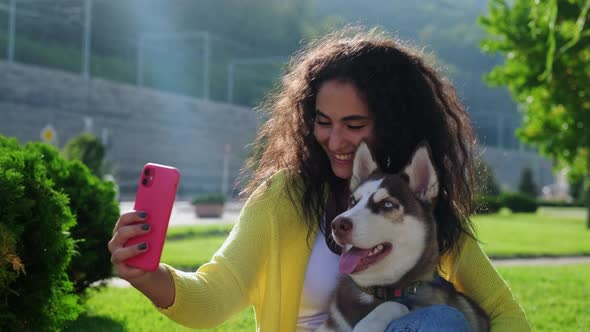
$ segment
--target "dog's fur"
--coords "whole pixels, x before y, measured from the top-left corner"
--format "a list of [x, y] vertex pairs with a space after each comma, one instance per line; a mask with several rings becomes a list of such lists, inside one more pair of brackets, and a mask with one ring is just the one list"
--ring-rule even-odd
[[[454, 307], [463, 313], [475, 331], [489, 331], [489, 320], [481, 308], [471, 300], [435, 274], [439, 259], [439, 253], [433, 209], [439, 190], [437, 174], [431, 161], [430, 148], [422, 142], [415, 151], [410, 162], [400, 174], [385, 174], [379, 170], [367, 146], [363, 141], [355, 154], [353, 165], [353, 175], [350, 182], [351, 199], [350, 208], [332, 221], [332, 234], [337, 244], [344, 248], [340, 263], [341, 272], [347, 273], [337, 286], [330, 308], [329, 318], [317, 331], [383, 331], [389, 323], [413, 310], [437, 304], [444, 304]], [[403, 289], [416, 284], [415, 293], [394, 301], [386, 301], [362, 289], [369, 290], [375, 286]], [[370, 248], [378, 252], [373, 257], [367, 258], [368, 251], [362, 251], [357, 248]]]

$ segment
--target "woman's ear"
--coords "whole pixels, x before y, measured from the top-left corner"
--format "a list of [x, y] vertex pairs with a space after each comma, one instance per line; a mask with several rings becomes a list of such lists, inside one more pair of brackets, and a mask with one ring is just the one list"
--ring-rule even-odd
[[438, 195], [439, 187], [437, 175], [431, 160], [430, 148], [426, 142], [420, 144], [414, 153], [410, 162], [403, 171], [409, 177], [409, 185], [412, 190], [420, 200], [430, 202]]
[[367, 144], [363, 140], [357, 148], [354, 158], [353, 165], [353, 171], [352, 176], [350, 180], [350, 191], [352, 192], [364, 181], [378, 168], [377, 164], [374, 160], [371, 152]]

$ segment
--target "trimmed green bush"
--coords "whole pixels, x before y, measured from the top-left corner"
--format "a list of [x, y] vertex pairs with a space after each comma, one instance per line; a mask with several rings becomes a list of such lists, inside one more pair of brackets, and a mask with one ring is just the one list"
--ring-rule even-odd
[[0, 331], [57, 331], [64, 323], [75, 319], [82, 309], [78, 302], [78, 297], [72, 293], [73, 287], [67, 276], [67, 268], [74, 251], [74, 242], [69, 232], [76, 222], [68, 206], [68, 199], [66, 195], [55, 189], [39, 150], [20, 146], [15, 139], [7, 139], [0, 135], [0, 248], [0, 284]]
[[70, 197], [69, 206], [77, 221], [76, 225], [71, 230], [72, 237], [76, 240], [76, 254], [73, 258], [68, 270], [68, 274], [74, 285], [75, 293], [83, 293], [92, 283], [112, 276], [112, 269], [109, 251], [105, 248], [112, 235], [112, 230], [120, 213], [118, 204], [116, 200], [116, 193], [113, 182], [103, 181], [90, 173], [89, 169], [78, 160], [68, 161], [61, 157], [58, 151], [51, 146], [39, 143], [30, 143], [29, 147], [38, 151], [43, 157], [43, 161], [51, 178], [55, 183], [55, 187]]
[[538, 205], [541, 207], [578, 207], [582, 208], [586, 206], [581, 202], [573, 202], [559, 201], [541, 200], [537, 200]]
[[534, 212], [538, 209], [538, 205], [537, 201], [533, 198], [525, 194], [521, 193], [504, 192], [500, 196], [500, 200], [502, 203], [502, 205], [508, 208], [513, 212]]
[[502, 202], [498, 196], [484, 195], [476, 195], [473, 201], [473, 213], [478, 214], [488, 214], [497, 213], [502, 207]]
[[223, 194], [219, 193], [203, 193], [205, 194], [196, 195], [192, 200], [192, 205], [197, 204], [202, 203], [200, 204], [215, 203], [225, 203], [225, 197]]

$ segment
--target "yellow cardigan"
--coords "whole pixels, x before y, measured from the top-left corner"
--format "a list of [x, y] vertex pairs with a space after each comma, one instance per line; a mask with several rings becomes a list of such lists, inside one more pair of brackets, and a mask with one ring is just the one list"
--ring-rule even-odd
[[[254, 305], [257, 330], [267, 332], [295, 330], [305, 272], [314, 237], [307, 238], [307, 227], [286, 193], [287, 173], [281, 170], [256, 190], [246, 203], [237, 223], [224, 243], [211, 260], [192, 273], [182, 272], [166, 266], [173, 276], [175, 288], [175, 301], [171, 307], [157, 309], [177, 322], [192, 328], [212, 328], [250, 305]], [[462, 242], [462, 249], [458, 255], [443, 257], [443, 276], [455, 284], [457, 288], [475, 300], [492, 319], [492, 331], [529, 331], [530, 327], [522, 309], [514, 299], [509, 288], [496, 271], [477, 243], [469, 238]]]

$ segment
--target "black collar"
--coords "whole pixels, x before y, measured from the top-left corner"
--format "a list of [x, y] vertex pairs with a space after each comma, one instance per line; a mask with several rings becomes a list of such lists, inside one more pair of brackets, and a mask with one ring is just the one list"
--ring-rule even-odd
[[438, 272], [434, 271], [432, 275], [432, 279], [420, 280], [416, 281], [405, 287], [382, 286], [362, 287], [358, 285], [356, 286], [364, 292], [374, 296], [381, 300], [386, 301], [397, 301], [402, 300], [408, 297], [408, 296], [416, 294], [418, 288], [427, 283], [432, 283], [445, 286], [450, 284], [447, 280], [440, 276]]
[[384, 286], [362, 287], [358, 286], [361, 290], [368, 294], [372, 295], [381, 300], [388, 301], [395, 301], [403, 299], [410, 295], [416, 294], [417, 290], [423, 283], [423, 281], [416, 281], [408, 286], [401, 288], [388, 286]]

